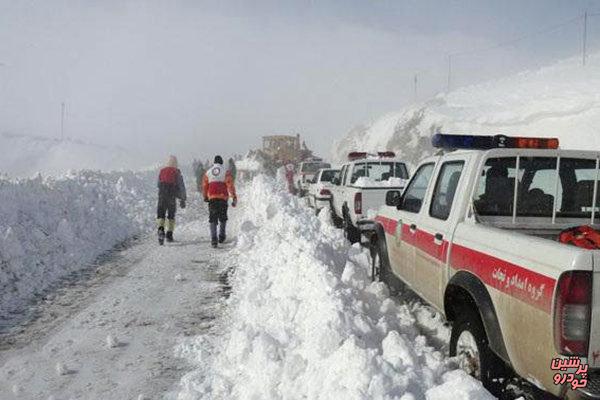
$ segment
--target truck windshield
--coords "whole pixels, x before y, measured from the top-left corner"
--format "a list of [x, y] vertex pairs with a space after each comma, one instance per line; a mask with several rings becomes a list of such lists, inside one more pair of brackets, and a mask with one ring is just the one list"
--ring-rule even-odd
[[339, 172], [340, 171], [334, 170], [325, 170], [321, 173], [321, 177], [320, 180], [323, 182], [331, 182], [334, 177], [336, 177]]
[[301, 172], [307, 174], [314, 174], [320, 169], [325, 168], [329, 168], [331, 165], [328, 163], [314, 162], [310, 162], [312, 163], [303, 163], [301, 168]]
[[[474, 200], [475, 209], [479, 215], [534, 217], [591, 218], [595, 183], [597, 174], [596, 160], [590, 159], [543, 157], [525, 157], [490, 158], [486, 161]], [[594, 213], [598, 216], [598, 202], [596, 199], [596, 209]], [[517, 189], [515, 197], [515, 182], [517, 182]], [[516, 173], [518, 163], [518, 175]]]

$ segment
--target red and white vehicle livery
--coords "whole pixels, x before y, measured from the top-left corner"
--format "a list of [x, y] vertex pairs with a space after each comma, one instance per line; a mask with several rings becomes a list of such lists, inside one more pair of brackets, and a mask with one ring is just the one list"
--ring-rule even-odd
[[[567, 228], [584, 225], [600, 226], [598, 185], [600, 152], [558, 150], [558, 139], [513, 138], [502, 136], [478, 137], [434, 134], [434, 146], [455, 149], [426, 159], [419, 165], [401, 197], [389, 195], [373, 223], [374, 275], [391, 285], [399, 279], [444, 314], [452, 324], [450, 355], [459, 355], [463, 367], [491, 388], [502, 373], [498, 366], [510, 367], [513, 371], [554, 395], [566, 398], [600, 398], [600, 252], [557, 242], [559, 234]], [[554, 359], [575, 356], [590, 370], [570, 371], [579, 384], [555, 382]]]

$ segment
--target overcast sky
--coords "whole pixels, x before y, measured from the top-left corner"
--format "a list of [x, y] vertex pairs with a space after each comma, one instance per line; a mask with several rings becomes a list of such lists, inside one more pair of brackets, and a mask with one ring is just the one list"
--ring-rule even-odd
[[[50, 1], [0, 0], [0, 131], [53, 137], [60, 134], [60, 105], [63, 100], [67, 106], [66, 136], [103, 144], [117, 144], [132, 150], [132, 156], [144, 164], [172, 152], [187, 160], [195, 155], [204, 157], [217, 152], [227, 155], [260, 145], [260, 135], [300, 133], [312, 148], [326, 147], [320, 154], [328, 154], [331, 143], [356, 125], [398, 109], [414, 100], [413, 80], [416, 73], [419, 79], [418, 96], [422, 100], [446, 88], [447, 54], [486, 47], [563, 22], [582, 14], [584, 10], [600, 11], [599, 2], [568, 0], [437, 1], [417, 0], [393, 1], [280, 1]], [[498, 50], [455, 57], [453, 86], [463, 85], [540, 65], [581, 52], [581, 24], [577, 22]], [[590, 47], [600, 46], [600, 17], [590, 18]]]

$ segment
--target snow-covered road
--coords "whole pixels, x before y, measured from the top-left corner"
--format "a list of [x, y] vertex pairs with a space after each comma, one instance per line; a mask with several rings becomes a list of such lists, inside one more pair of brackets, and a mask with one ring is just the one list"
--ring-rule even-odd
[[175, 348], [182, 338], [209, 332], [228, 292], [226, 264], [222, 262], [227, 249], [210, 250], [203, 204], [196, 203], [191, 210], [186, 210], [182, 219], [189, 221], [176, 230], [176, 243], [162, 247], [156, 246], [154, 236], [136, 241], [126, 249], [112, 253], [101, 263], [92, 269], [97, 272], [69, 282], [31, 310], [37, 316], [34, 320], [0, 336], [0, 399], [162, 399], [190, 367], [185, 361], [176, 357]]

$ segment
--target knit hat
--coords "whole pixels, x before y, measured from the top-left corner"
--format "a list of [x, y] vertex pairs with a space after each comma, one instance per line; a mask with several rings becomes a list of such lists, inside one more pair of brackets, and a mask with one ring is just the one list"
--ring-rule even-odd
[[223, 164], [223, 160], [221, 156], [220, 155], [216, 155], [214, 159], [214, 163], [217, 164], [221, 164], [221, 165]]

